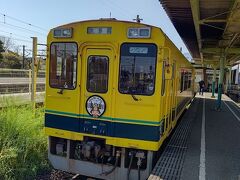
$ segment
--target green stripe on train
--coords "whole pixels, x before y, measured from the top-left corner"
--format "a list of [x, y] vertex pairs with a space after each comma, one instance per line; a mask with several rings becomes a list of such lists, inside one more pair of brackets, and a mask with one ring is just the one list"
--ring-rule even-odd
[[[115, 118], [102, 116], [97, 119], [106, 120], [116, 121], [123, 122], [138, 123], [142, 124], [155, 125], [160, 125], [161, 123], [162, 122], [147, 121], [141, 120], [131, 119]], [[79, 117], [92, 118], [92, 116], [84, 114], [78, 114], [66, 112], [51, 110], [46, 109], [45, 112], [48, 113], [53, 113], [61, 115], [65, 115], [70, 116]]]

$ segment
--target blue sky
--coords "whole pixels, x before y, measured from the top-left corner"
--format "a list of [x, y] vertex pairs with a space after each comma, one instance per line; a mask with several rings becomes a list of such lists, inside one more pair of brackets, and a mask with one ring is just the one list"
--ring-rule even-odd
[[[17, 0], [0, 0], [0, 35], [9, 36], [16, 39], [13, 43], [20, 45], [27, 45], [27, 47], [31, 49], [30, 36], [38, 36], [39, 42], [44, 43], [46, 42], [46, 35], [49, 29], [59, 25], [76, 21], [104, 18], [110, 17], [110, 11], [112, 17], [121, 20], [125, 20], [132, 21], [138, 13], [143, 20], [142, 22], [148, 24], [160, 27], [175, 44], [178, 48], [183, 47], [183, 53], [189, 52], [188, 51], [175, 29], [165, 12], [161, 6], [158, 0], [86, 0], [23, 0], [25, 1]], [[4, 16], [1, 14], [5, 14], [11, 17], [16, 18], [33, 25], [32, 26], [19, 22], [7, 17], [5, 19], [6, 24], [4, 24]], [[31, 31], [25, 30], [17, 27], [20, 27], [32, 30]], [[26, 41], [20, 41], [19, 39], [24, 40]], [[33, 27], [37, 26], [41, 28]]]

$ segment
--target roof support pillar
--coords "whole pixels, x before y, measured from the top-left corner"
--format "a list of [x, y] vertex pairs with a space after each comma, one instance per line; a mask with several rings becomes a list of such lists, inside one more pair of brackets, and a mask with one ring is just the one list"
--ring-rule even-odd
[[205, 84], [205, 87], [207, 87], [208, 85], [207, 77], [208, 79], [207, 74], [207, 70], [206, 72], [207, 68], [205, 67], [203, 67], [203, 80]]
[[223, 90], [223, 86], [224, 70], [224, 64], [226, 60], [226, 56], [225, 52], [221, 54], [220, 61], [220, 70], [219, 77], [218, 90], [218, 94], [217, 103], [216, 110], [220, 111], [221, 109], [222, 96]]
[[201, 37], [200, 24], [200, 15], [199, 4], [199, 0], [190, 0], [191, 7], [193, 19], [196, 33], [197, 40], [200, 53], [200, 56], [203, 63], [202, 45]]
[[212, 96], [210, 97], [215, 98], [215, 91], [216, 77], [216, 66], [213, 66], [214, 71], [213, 72], [212, 86]]

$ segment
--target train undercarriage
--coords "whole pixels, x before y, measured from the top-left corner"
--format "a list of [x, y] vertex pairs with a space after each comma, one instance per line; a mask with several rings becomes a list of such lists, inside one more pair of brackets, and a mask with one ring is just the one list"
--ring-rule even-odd
[[137, 180], [135, 179], [143, 180], [147, 179], [152, 169], [153, 164], [154, 152], [150, 151], [127, 148], [117, 147], [110, 145], [105, 144], [105, 140], [99, 138], [85, 137], [83, 141], [77, 141], [54, 137], [49, 137], [49, 150], [48, 154], [50, 162], [51, 162], [54, 168], [69, 172], [78, 174], [94, 178], [102, 179], [121, 180]]

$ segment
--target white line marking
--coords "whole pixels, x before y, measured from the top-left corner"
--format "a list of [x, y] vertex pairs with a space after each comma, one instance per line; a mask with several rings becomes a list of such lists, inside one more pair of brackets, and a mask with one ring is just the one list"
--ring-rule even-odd
[[[233, 107], [239, 112], [240, 112], [240, 107], [237, 103], [233, 101], [228, 101], [233, 103]], [[240, 180], [240, 179], [239, 178], [239, 180]]]
[[203, 100], [203, 105], [202, 120], [201, 135], [201, 148], [200, 159], [199, 174], [199, 180], [205, 180], [206, 175], [205, 158], [205, 147], [206, 149], [205, 140], [205, 97]]
[[235, 113], [229, 106], [226, 102], [223, 101], [224, 103], [232, 113], [237, 119], [240, 123], [240, 119]]

